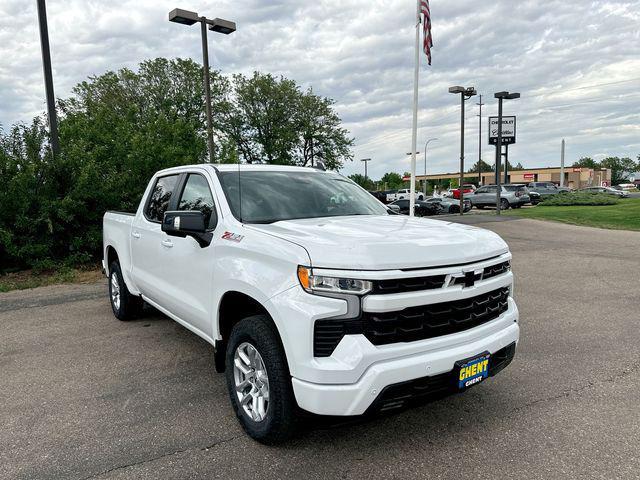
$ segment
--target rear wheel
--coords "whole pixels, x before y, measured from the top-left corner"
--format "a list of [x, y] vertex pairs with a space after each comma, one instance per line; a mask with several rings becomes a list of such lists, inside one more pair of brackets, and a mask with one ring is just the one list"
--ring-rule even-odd
[[109, 294], [112, 310], [115, 316], [120, 320], [125, 321], [134, 318], [140, 314], [142, 310], [143, 302], [141, 298], [130, 293], [123, 278], [121, 268], [117, 260], [112, 262], [109, 268]]
[[297, 416], [297, 406], [293, 393], [291, 379], [284, 352], [274, 325], [266, 315], [255, 315], [242, 320], [235, 325], [230, 336], [226, 356], [226, 379], [232, 405], [243, 428], [251, 437], [260, 442], [268, 444], [281, 442], [289, 438], [295, 431]]

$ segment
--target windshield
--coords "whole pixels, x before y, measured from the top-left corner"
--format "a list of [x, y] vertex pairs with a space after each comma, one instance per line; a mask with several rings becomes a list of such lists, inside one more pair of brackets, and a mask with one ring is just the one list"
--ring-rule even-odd
[[[239, 184], [237, 171], [219, 172], [223, 189], [234, 216], [241, 221], [248, 223], [270, 223], [283, 220], [354, 215], [387, 215], [387, 209], [377, 200], [350, 180], [334, 173], [325, 173], [314, 171], [244, 171], [240, 173], [241, 184]], [[240, 191], [242, 195], [242, 201], [240, 206]]]

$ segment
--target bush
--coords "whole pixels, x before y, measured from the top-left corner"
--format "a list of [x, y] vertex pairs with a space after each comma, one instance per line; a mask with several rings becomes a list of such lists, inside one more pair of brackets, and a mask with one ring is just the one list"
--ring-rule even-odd
[[580, 192], [574, 193], [559, 194], [548, 197], [539, 204], [545, 206], [591, 206], [614, 205], [618, 203], [619, 199], [614, 196], [606, 194], [595, 194]]

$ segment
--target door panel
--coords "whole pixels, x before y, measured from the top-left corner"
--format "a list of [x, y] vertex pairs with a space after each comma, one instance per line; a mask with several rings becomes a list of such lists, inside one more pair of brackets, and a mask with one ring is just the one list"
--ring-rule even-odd
[[162, 265], [159, 259], [161, 255], [161, 241], [164, 234], [161, 230], [161, 222], [165, 211], [169, 208], [173, 193], [178, 183], [179, 175], [175, 174], [158, 178], [149, 195], [148, 200], [142, 211], [134, 220], [131, 233], [132, 269], [132, 275], [137, 286], [145, 296], [163, 306], [162, 296], [168, 283], [162, 278]]
[[[161, 231], [162, 238], [161, 261], [162, 276], [172, 280], [171, 288], [167, 288], [165, 301], [169, 310], [183, 320], [207, 335], [212, 336], [212, 326], [211, 305], [213, 282], [214, 251], [213, 244], [202, 249], [192, 237], [183, 238], [170, 236]], [[217, 216], [209, 182], [204, 175], [197, 173], [187, 173], [175, 209], [189, 211], [197, 210], [203, 212], [208, 230], [212, 231], [216, 228]]]

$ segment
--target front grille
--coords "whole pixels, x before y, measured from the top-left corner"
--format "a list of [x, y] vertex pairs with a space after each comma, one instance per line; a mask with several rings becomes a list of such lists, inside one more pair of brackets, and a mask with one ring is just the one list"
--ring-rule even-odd
[[363, 312], [360, 318], [341, 320], [329, 319], [316, 321], [314, 325], [314, 357], [326, 357], [330, 356], [342, 338], [349, 334], [363, 334], [375, 345], [382, 345], [394, 343], [416, 341], [459, 332], [470, 329], [495, 319], [508, 309], [509, 288], [505, 287], [491, 292], [466, 299], [408, 308], [400, 311], [383, 313]]
[[[428, 290], [442, 288], [446, 280], [446, 275], [435, 275], [431, 276], [404, 278], [398, 279], [378, 280], [372, 281], [372, 294], [393, 294], [416, 291]], [[510, 268], [510, 262], [506, 261], [491, 266], [485, 267], [482, 272], [475, 275], [475, 281], [490, 278], [507, 272]], [[453, 280], [449, 285], [462, 284], [466, 283], [464, 277]]]
[[401, 311], [380, 313], [363, 312], [364, 328], [364, 335], [375, 345], [381, 345], [402, 342], [408, 342], [436, 337], [459, 332], [481, 325], [496, 318], [508, 308], [509, 287], [505, 287], [482, 295], [466, 299], [408, 308]]
[[510, 268], [510, 264], [509, 260], [504, 262], [500, 263], [486, 267], [484, 269], [482, 278], [485, 279], [493, 277], [507, 272]]
[[446, 275], [434, 275], [436, 276], [418, 277], [400, 279], [380, 280], [373, 281], [372, 290], [372, 294], [390, 294], [407, 292], [442, 288], [446, 279]]
[[[391, 385], [384, 388], [369, 408], [366, 413], [383, 412], [403, 408], [415, 403], [422, 403], [437, 399], [443, 396], [457, 391], [457, 379], [453, 377], [454, 370], [433, 376], [419, 378], [412, 380]], [[507, 366], [514, 359], [516, 344], [513, 343], [491, 354], [489, 366], [489, 376], [494, 376]]]

